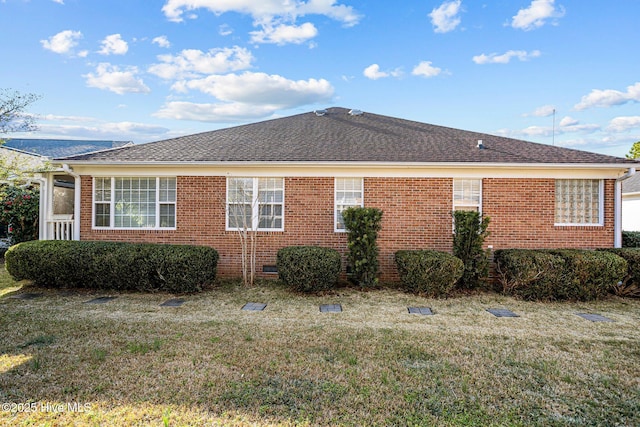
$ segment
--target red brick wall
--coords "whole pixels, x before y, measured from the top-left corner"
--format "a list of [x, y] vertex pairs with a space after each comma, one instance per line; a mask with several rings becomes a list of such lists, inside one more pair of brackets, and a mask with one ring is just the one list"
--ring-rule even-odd
[[[491, 235], [486, 243], [493, 245], [495, 249], [511, 247], [576, 247], [593, 248], [613, 245], [613, 179], [605, 182], [605, 227], [554, 227], [554, 179], [483, 179], [483, 212], [491, 217]], [[423, 248], [451, 251], [452, 241], [451, 211], [452, 207], [453, 180], [445, 178], [365, 178], [365, 206], [383, 209], [382, 229], [379, 236], [381, 281], [398, 280], [392, 256], [396, 250]], [[225, 231], [225, 177], [202, 177], [180, 176], [177, 181], [177, 229], [169, 231], [143, 230], [91, 230], [92, 194], [92, 178], [83, 175], [82, 188], [81, 239], [207, 245], [214, 247], [220, 252], [219, 272], [221, 276], [241, 276], [240, 242], [237, 232]], [[258, 271], [262, 272], [262, 265], [275, 265], [277, 249], [291, 245], [316, 245], [332, 247], [344, 254], [346, 250], [346, 233], [334, 233], [334, 178], [285, 178], [285, 231], [259, 233], [257, 256]]]

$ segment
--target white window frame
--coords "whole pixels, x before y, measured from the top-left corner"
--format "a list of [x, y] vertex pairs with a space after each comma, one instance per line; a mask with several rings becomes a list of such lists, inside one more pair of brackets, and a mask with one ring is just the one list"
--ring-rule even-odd
[[[177, 177], [173, 176], [161, 177], [124, 176], [122, 177], [94, 176], [92, 180], [92, 229], [101, 230], [176, 230], [177, 222]], [[155, 226], [149, 227], [115, 227], [115, 206], [117, 202], [115, 199], [115, 185], [116, 179], [141, 179], [139, 178], [152, 179], [156, 179], [155, 198]], [[160, 179], [174, 179], [176, 183], [176, 189], [175, 187], [176, 196], [174, 201], [160, 201]], [[171, 227], [160, 227], [160, 205], [174, 205], [174, 225]], [[105, 180], [110, 183], [110, 200], [106, 201], [96, 200], [96, 180]], [[109, 226], [100, 226], [96, 225], [96, 206], [99, 204], [109, 205]]]
[[339, 233], [343, 232], [347, 232], [346, 228], [338, 228], [338, 192], [338, 180], [360, 180], [361, 202], [359, 205], [350, 205], [340, 204], [341, 206], [352, 207], [364, 207], [364, 178], [360, 177], [341, 177], [339, 178], [334, 178], [334, 231]]
[[[464, 208], [475, 207], [477, 208], [480, 215], [482, 215], [483, 193], [483, 180], [480, 178], [454, 178], [452, 188], [452, 195], [453, 211], [456, 211], [458, 207]], [[456, 203], [456, 182], [462, 182], [465, 181], [477, 181], [479, 184], [479, 196], [477, 204], [468, 204]]]
[[[284, 177], [227, 177], [226, 184], [225, 220], [225, 227], [226, 231], [239, 231], [243, 229], [240, 227], [229, 227], [229, 204], [230, 200], [229, 195], [229, 181], [233, 179], [251, 179], [252, 181], [251, 219], [251, 225], [249, 229], [252, 230], [268, 232], [279, 232], [284, 231], [285, 223], [285, 204], [286, 194]], [[278, 179], [282, 181], [282, 203], [260, 203], [259, 198], [259, 187], [260, 180], [267, 180], [270, 179]], [[260, 213], [260, 207], [265, 205], [282, 205], [282, 220], [280, 228], [263, 228], [259, 227]]]
[[[604, 226], [604, 180], [600, 179], [556, 179], [554, 182], [554, 226], [562, 227], [573, 226], [585, 227], [592, 226]], [[571, 223], [557, 222], [557, 208], [558, 200], [557, 187], [558, 181], [598, 181], [598, 222], [584, 223], [573, 222]]]

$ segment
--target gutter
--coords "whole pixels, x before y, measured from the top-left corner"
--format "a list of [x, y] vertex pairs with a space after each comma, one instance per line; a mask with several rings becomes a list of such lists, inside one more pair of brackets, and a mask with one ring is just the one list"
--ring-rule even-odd
[[614, 223], [614, 247], [618, 248], [622, 247], [622, 182], [627, 179], [628, 179], [635, 175], [636, 171], [636, 167], [630, 167], [625, 174], [620, 177], [616, 179], [615, 184]]
[[73, 177], [75, 182], [74, 195], [74, 221], [73, 240], [80, 240], [80, 216], [81, 208], [80, 204], [81, 200], [81, 179], [80, 175], [76, 173], [66, 163], [62, 165], [62, 170], [66, 173]]

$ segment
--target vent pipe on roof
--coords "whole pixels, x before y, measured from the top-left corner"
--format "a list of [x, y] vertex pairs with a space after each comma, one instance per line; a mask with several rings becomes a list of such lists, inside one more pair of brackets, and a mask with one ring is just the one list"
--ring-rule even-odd
[[319, 110], [315, 110], [314, 112], [316, 116], [321, 117], [319, 116], [324, 116], [327, 112], [327, 110], [325, 109], [321, 109]]
[[362, 110], [357, 109], [353, 109], [349, 111], [348, 114], [352, 116], [359, 116], [364, 114]]
[[477, 143], [477, 148], [483, 150], [481, 149], [485, 149], [485, 147], [483, 143], [483, 140], [478, 140]]

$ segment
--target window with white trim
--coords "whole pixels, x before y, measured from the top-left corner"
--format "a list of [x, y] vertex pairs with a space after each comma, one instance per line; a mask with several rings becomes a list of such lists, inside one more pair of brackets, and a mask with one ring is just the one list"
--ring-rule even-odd
[[363, 178], [335, 178], [335, 197], [334, 220], [335, 232], [346, 231], [344, 221], [342, 216], [342, 212], [349, 207], [364, 207], [363, 186]]
[[555, 225], [603, 225], [603, 181], [596, 179], [557, 179], [555, 182]]
[[150, 229], [169, 228], [176, 228], [176, 177], [94, 177], [93, 182], [93, 228], [135, 229], [140, 228]]
[[250, 229], [261, 231], [284, 231], [284, 178], [258, 178], [236, 177], [227, 179], [227, 230]]
[[453, 210], [464, 210], [482, 212], [482, 179], [453, 179]]

